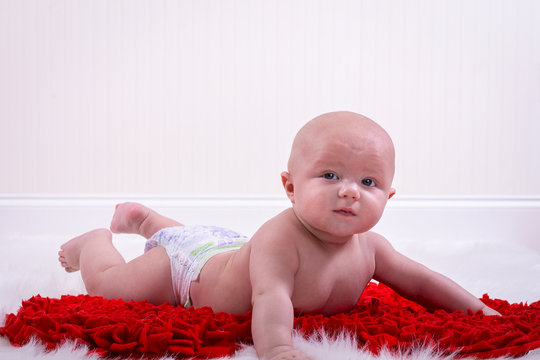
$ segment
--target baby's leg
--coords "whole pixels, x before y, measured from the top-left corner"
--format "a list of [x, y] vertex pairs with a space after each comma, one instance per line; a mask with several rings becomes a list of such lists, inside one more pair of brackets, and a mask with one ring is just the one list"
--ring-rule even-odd
[[127, 202], [117, 205], [110, 227], [112, 232], [117, 233], [131, 233], [141, 235], [148, 239], [158, 231], [164, 228], [176, 226], [182, 226], [182, 224], [174, 220], [161, 215], [149, 208], [141, 204], [131, 202]]
[[145, 300], [155, 304], [161, 304], [165, 302], [174, 303], [174, 295], [171, 278], [170, 261], [165, 249], [159, 246], [151, 249], [143, 255], [127, 263], [113, 245], [111, 232], [106, 229], [99, 229], [87, 233], [73, 239], [62, 245], [59, 255], [59, 259], [63, 267], [69, 272], [80, 270], [87, 292], [91, 295], [101, 296], [107, 298], [120, 298], [127, 301], [132, 299], [136, 301]]

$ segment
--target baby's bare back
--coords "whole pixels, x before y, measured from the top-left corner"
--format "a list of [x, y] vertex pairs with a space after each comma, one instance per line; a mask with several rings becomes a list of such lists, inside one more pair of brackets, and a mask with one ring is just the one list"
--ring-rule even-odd
[[[275, 240], [276, 245], [289, 247], [298, 254], [298, 268], [294, 276], [294, 289], [291, 299], [296, 313], [318, 313], [331, 314], [347, 310], [354, 306], [373, 275], [375, 266], [373, 251], [369, 241], [370, 233], [355, 236], [348, 243], [337, 246], [322, 246], [302, 227], [295, 224], [291, 212], [285, 211], [264, 225], [260, 231], [264, 232], [265, 226], [278, 226], [284, 234]], [[212, 258], [203, 268], [198, 280], [192, 283], [190, 295], [195, 307], [210, 306], [215, 311], [223, 311], [231, 313], [244, 313], [251, 310], [252, 289], [249, 268], [259, 264], [250, 264], [252, 247], [257, 246], [262, 234], [258, 232], [251, 241], [238, 250], [220, 254]]]
[[191, 283], [190, 296], [193, 304], [196, 308], [206, 306], [210, 306], [216, 313], [220, 311], [237, 314], [241, 314], [251, 310], [251, 288], [249, 274], [249, 264], [250, 244], [249, 242], [239, 249], [219, 254], [211, 258], [204, 266], [201, 271], [198, 280]]

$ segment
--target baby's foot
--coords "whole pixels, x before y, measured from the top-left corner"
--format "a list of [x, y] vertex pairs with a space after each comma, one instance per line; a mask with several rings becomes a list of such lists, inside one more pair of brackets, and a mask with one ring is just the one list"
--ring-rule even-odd
[[113, 233], [126, 233], [141, 234], [141, 225], [148, 216], [150, 212], [149, 208], [137, 203], [127, 202], [126, 203], [118, 204], [114, 213], [110, 228]]
[[93, 239], [98, 236], [111, 236], [110, 231], [106, 229], [97, 229], [84, 234], [74, 238], [70, 240], [61, 246], [61, 249], [58, 253], [59, 257], [59, 261], [62, 267], [68, 272], [74, 272], [79, 270], [80, 266], [79, 262], [81, 251], [84, 245], [89, 241]]

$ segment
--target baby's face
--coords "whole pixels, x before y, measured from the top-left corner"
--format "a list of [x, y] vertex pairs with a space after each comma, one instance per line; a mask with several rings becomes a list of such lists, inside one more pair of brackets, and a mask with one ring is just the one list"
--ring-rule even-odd
[[355, 234], [370, 230], [380, 220], [387, 201], [395, 192], [391, 187], [394, 171], [394, 159], [393, 146], [390, 139], [379, 133], [347, 131], [340, 129], [336, 131], [325, 131], [311, 137], [302, 148], [289, 175], [292, 188], [286, 189], [293, 204], [293, 208], [297, 217], [315, 236], [328, 242], [343, 242]]

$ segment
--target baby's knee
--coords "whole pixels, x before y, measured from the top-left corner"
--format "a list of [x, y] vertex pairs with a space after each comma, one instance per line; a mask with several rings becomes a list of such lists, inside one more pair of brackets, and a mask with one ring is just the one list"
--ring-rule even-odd
[[112, 234], [110, 230], [105, 228], [98, 228], [100, 229], [96, 229], [91, 232], [93, 236], [93, 237], [107, 239], [112, 241]]
[[106, 298], [119, 298], [119, 290], [121, 289], [123, 284], [118, 282], [115, 278], [110, 276], [106, 271], [103, 272], [95, 273], [90, 276], [86, 277], [85, 282], [85, 287], [88, 294], [92, 296], [100, 296]]

